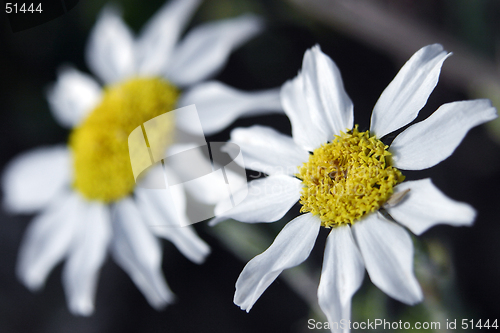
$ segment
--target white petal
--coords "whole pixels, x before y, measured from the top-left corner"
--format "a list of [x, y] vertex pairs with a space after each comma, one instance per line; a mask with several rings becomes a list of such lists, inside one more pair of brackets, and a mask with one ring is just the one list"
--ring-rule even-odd
[[137, 54], [138, 72], [143, 75], [158, 75], [164, 72], [170, 59], [173, 49], [181, 33], [189, 19], [200, 3], [200, 0], [171, 0], [162, 6], [157, 12], [146, 24], [142, 30], [137, 42]]
[[332, 332], [349, 332], [348, 327], [342, 331], [340, 326], [342, 318], [346, 322], [350, 320], [351, 302], [352, 297], [362, 284], [364, 273], [364, 267], [362, 258], [356, 246], [349, 226], [341, 226], [333, 229], [328, 236], [323, 263], [321, 277], [318, 289], [318, 299], [321, 309], [325, 313], [330, 324], [337, 323], [339, 329], [332, 329]]
[[188, 86], [206, 79], [220, 70], [227, 60], [232, 50], [238, 47], [261, 31], [263, 27], [263, 22], [259, 17], [247, 14], [236, 18], [207, 23], [191, 30], [174, 51], [171, 62], [168, 67], [167, 76], [170, 79], [176, 84], [182, 86]]
[[[275, 89], [252, 92], [246, 92], [237, 90], [217, 81], [209, 81], [211, 82], [201, 83], [196, 85], [181, 96], [178, 103], [178, 107], [195, 104], [198, 111], [204, 134], [209, 135], [213, 134], [227, 127], [238, 118], [242, 116], [251, 116], [269, 113], [278, 113], [283, 112], [281, 105], [279, 93], [279, 89]], [[186, 113], [179, 113], [179, 117], [176, 118], [177, 125], [182, 129], [190, 133], [196, 131], [188, 117], [182, 117]]]
[[413, 273], [413, 245], [410, 237], [404, 228], [379, 216], [377, 212], [365, 218], [364, 220], [354, 223], [353, 228], [355, 238], [364, 260], [365, 265], [371, 280], [374, 284], [391, 297], [407, 304], [412, 305], [422, 301], [423, 297], [420, 286]]
[[436, 188], [429, 178], [415, 181], [406, 181], [395, 187], [395, 193], [401, 192], [410, 189], [405, 198], [398, 204], [392, 207], [385, 208], [394, 219], [408, 228], [414, 233], [419, 235], [431, 227], [438, 224], [447, 224], [455, 226], [471, 226], [476, 216], [475, 210], [469, 205], [465, 203], [455, 201], [449, 198]]
[[[213, 203], [217, 202], [219, 198], [224, 196], [228, 191], [225, 187], [221, 187], [216, 184], [212, 184], [210, 177], [208, 177], [212, 171], [212, 166], [208, 152], [208, 146], [198, 147], [194, 147], [189, 144], [175, 144], [169, 148], [168, 156], [174, 156], [189, 150], [190, 154], [183, 159], [167, 158], [165, 161], [166, 165], [172, 170], [176, 178], [176, 183], [180, 178], [186, 191], [193, 195], [196, 200], [205, 203]], [[195, 183], [185, 180], [195, 180]], [[199, 175], [201, 174], [205, 175], [205, 177]]]
[[303, 74], [300, 74], [292, 80], [287, 81], [282, 87], [280, 95], [283, 108], [291, 123], [292, 127], [292, 135], [295, 142], [305, 150], [312, 151], [332, 139], [324, 129], [313, 124], [311, 112], [316, 112], [310, 109], [307, 101], [310, 97], [305, 94], [304, 79]]
[[74, 193], [65, 193], [61, 197], [53, 201], [51, 205], [31, 222], [23, 238], [20, 249], [17, 266], [17, 272], [18, 276], [21, 280], [29, 289], [34, 290], [40, 289], [44, 284], [49, 273], [58, 262], [62, 260], [67, 253], [73, 241], [77, 231], [79, 220], [85, 213], [85, 206], [82, 200]]
[[100, 100], [101, 96], [101, 88], [97, 82], [90, 76], [77, 70], [72, 67], [64, 67], [59, 72], [57, 82], [48, 89], [47, 98], [53, 114], [56, 119], [62, 126], [71, 128], [77, 125], [96, 107]]
[[63, 283], [70, 311], [74, 314], [87, 316], [93, 313], [94, 309], [94, 302], [97, 285], [98, 274], [106, 256], [107, 249], [111, 236], [111, 222], [109, 208], [100, 203], [94, 202], [85, 204], [85, 214], [80, 216], [78, 228], [63, 270]]
[[255, 125], [249, 128], [237, 128], [232, 131], [230, 142], [237, 144], [242, 151], [245, 168], [263, 172], [270, 175], [276, 175], [280, 174], [293, 175], [298, 172], [298, 167], [309, 160], [309, 153], [297, 145], [291, 137], [280, 133], [272, 128], [258, 125]]
[[[172, 169], [167, 166], [157, 162], [145, 175], [138, 184], [134, 192], [138, 191], [138, 194], [144, 199], [152, 200], [154, 204], [158, 203], [162, 203], [170, 205], [175, 203], [178, 207], [177, 212], [181, 212], [184, 213], [186, 209], [186, 199], [185, 192], [180, 185], [180, 187], [168, 188], [168, 184], [179, 184], [181, 181], [178, 176], [174, 173]], [[174, 210], [169, 209], [168, 222], [169, 225], [183, 225], [184, 214], [176, 214]], [[174, 144], [168, 152], [173, 152], [178, 149], [182, 149], [188, 145], [182, 144]], [[167, 191], [149, 191], [149, 189], [167, 189]], [[151, 193], [151, 199], [148, 198]], [[185, 163], [189, 164], [189, 161]]]
[[86, 51], [86, 58], [89, 68], [106, 84], [115, 82], [133, 74], [134, 69], [134, 42], [132, 33], [122, 20], [118, 11], [116, 8], [109, 6], [102, 10], [90, 35]]
[[[135, 193], [138, 200], [138, 206], [146, 220], [151, 231], [156, 235], [171, 241], [184, 255], [192, 261], [199, 264], [203, 263], [206, 257], [210, 252], [209, 246], [202, 240], [197, 235], [192, 227], [188, 225], [187, 217], [185, 213], [185, 205], [180, 207], [175, 204], [180, 201], [172, 199], [172, 194], [169, 189], [161, 190], [157, 190], [136, 188]], [[184, 196], [183, 192], [179, 191], [173, 195]]]
[[[204, 177], [201, 177], [189, 182], [183, 184], [187, 192], [198, 202], [209, 205], [214, 205], [226, 198], [232, 193], [234, 193], [245, 186], [247, 182], [240, 174], [232, 171], [232, 170], [225, 168], [225, 177], [220, 169]], [[205, 218], [209, 218], [213, 217], [213, 215]], [[202, 221], [201, 219], [196, 222]]]
[[284, 269], [290, 268], [298, 265], [304, 261], [309, 255], [313, 247], [318, 234], [321, 223], [320, 219], [310, 213], [299, 216], [287, 224], [282, 230], [268, 249], [248, 262], [241, 273], [236, 283], [236, 290], [233, 302], [243, 310], [250, 311], [255, 302]]
[[52, 199], [70, 183], [71, 170], [70, 154], [66, 146], [53, 146], [55, 147], [38, 148], [20, 155], [9, 162], [4, 171], [2, 177], [2, 185], [4, 194], [3, 205], [6, 210], [13, 212], [17, 212], [30, 213], [41, 209], [47, 205]]
[[222, 202], [217, 205], [215, 209], [216, 218], [212, 219], [209, 225], [214, 225], [220, 222], [231, 218], [243, 222], [251, 223], [266, 222], [274, 222], [282, 218], [286, 213], [299, 199], [302, 186], [302, 182], [298, 179], [284, 175], [277, 175], [255, 180], [249, 183], [248, 193], [245, 199], [240, 203], [230, 210], [224, 209], [229, 206], [229, 202]]
[[302, 74], [304, 82], [305, 95], [312, 121], [327, 134], [330, 140], [341, 132], [352, 129], [354, 120], [353, 105], [344, 88], [340, 72], [336, 65], [324, 52], [323, 54], [318, 44], [307, 51], [304, 56], [302, 67]]
[[[206, 147], [194, 150], [187, 156], [188, 160], [184, 159], [166, 159], [166, 163], [175, 173], [177, 177], [183, 181], [182, 185], [194, 199], [201, 203], [213, 205], [217, 203], [222, 199], [228, 197], [229, 190], [238, 189], [246, 184], [246, 180], [238, 173], [224, 167], [225, 176], [222, 172], [220, 168], [213, 169], [212, 164], [209, 158], [202, 153], [204, 149], [208, 156], [208, 148]], [[189, 145], [178, 144], [171, 147], [169, 155], [174, 155], [175, 151], [181, 152], [186, 150]], [[201, 220], [213, 217], [213, 215], [204, 218]]]
[[401, 69], [393, 80], [382, 93], [373, 110], [371, 121], [371, 132], [380, 138], [406, 125], [416, 118], [420, 110], [426, 103], [429, 96], [438, 82], [440, 72], [443, 62], [452, 53], [446, 53], [441, 45], [437, 44], [433, 44], [422, 48], [411, 57]]
[[491, 104], [489, 100], [485, 99], [481, 100], [463, 101], [444, 104], [430, 116], [426, 119], [409, 127], [395, 138], [389, 150], [393, 153], [393, 160], [394, 164], [397, 168], [409, 170], [419, 170], [431, 167], [449, 157], [460, 143], [471, 128], [496, 118], [496, 110]]
[[157, 309], [161, 308], [173, 301], [174, 296], [166, 283], [161, 270], [162, 251], [157, 239], [153, 236], [144, 222], [140, 213], [132, 199], [126, 198], [116, 204], [112, 224], [113, 228], [112, 253], [115, 260], [128, 274], [147, 299], [151, 306]]

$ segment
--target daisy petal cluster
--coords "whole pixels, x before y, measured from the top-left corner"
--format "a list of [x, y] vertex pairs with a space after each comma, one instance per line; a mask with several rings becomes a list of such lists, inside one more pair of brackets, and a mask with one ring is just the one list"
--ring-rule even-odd
[[[262, 31], [263, 23], [257, 16], [247, 15], [204, 24], [193, 29], [179, 39], [190, 17], [199, 4], [200, 0], [172, 0], [163, 6], [136, 36], [123, 22], [117, 9], [107, 6], [101, 13], [91, 33], [86, 50], [86, 61], [96, 78], [71, 67], [62, 68], [57, 81], [48, 92], [48, 101], [54, 116], [61, 125], [71, 129], [68, 145], [39, 148], [21, 155], [10, 162], [3, 174], [4, 207], [13, 213], [39, 213], [28, 227], [20, 249], [17, 270], [19, 278], [31, 291], [41, 288], [54, 266], [64, 259], [63, 283], [70, 312], [79, 315], [90, 315], [93, 311], [99, 271], [109, 251], [114, 260], [125, 270], [153, 307], [160, 308], [171, 302], [174, 297], [165, 281], [161, 269], [162, 253], [159, 238], [170, 240], [188, 259], [201, 264], [210, 251], [208, 245], [198, 237], [194, 231], [187, 221], [185, 192], [179, 187], [174, 191], [148, 190], [136, 186], [130, 165], [127, 138], [131, 131], [151, 119], [181, 106], [196, 103], [206, 133], [219, 131], [241, 115], [282, 110], [278, 89], [249, 93], [236, 90], [216, 81], [201, 82], [221, 70], [232, 50]], [[176, 127], [192, 132], [189, 121], [180, 117], [168, 125], [172, 133], [164, 133], [165, 149], [182, 150], [182, 146], [173, 142]], [[197, 195], [205, 203], [214, 204], [218, 197]], [[169, 179], [176, 179], [175, 169], [164, 166]], [[172, 213], [173, 202], [183, 213]]]
[[350, 318], [351, 299], [363, 281], [365, 268], [373, 283], [392, 298], [411, 305], [423, 300], [423, 293], [413, 271], [413, 244], [407, 229], [418, 235], [437, 224], [468, 226], [473, 223], [476, 213], [470, 205], [449, 199], [427, 179], [404, 181], [404, 170], [420, 170], [432, 167], [450, 156], [471, 128], [496, 118], [496, 110], [488, 100], [461, 101], [444, 104], [425, 120], [411, 125], [397, 135], [390, 146], [383, 143], [381, 138], [411, 123], [424, 105], [437, 83], [443, 62], [450, 55], [439, 44], [423, 47], [411, 57], [384, 91], [373, 109], [370, 130], [362, 133], [354, 123], [353, 104], [344, 89], [339, 70], [333, 61], [316, 46], [305, 52], [301, 72], [292, 80], [285, 83], [281, 90], [281, 103], [292, 124], [292, 138], [267, 127], [257, 126], [232, 130], [230, 141], [241, 147], [247, 167], [270, 175], [250, 182], [247, 199], [231, 210], [222, 212], [223, 203], [216, 207], [217, 216], [211, 221], [213, 225], [230, 218], [248, 223], [273, 222], [281, 219], [299, 200], [302, 214], [287, 223], [268, 249], [248, 262], [237, 280], [234, 303], [248, 312], [262, 294], [283, 270], [298, 265], [308, 257], [322, 226], [329, 229], [318, 292], [318, 302], [329, 321], [333, 332], [348, 332], [340, 327], [340, 320]]

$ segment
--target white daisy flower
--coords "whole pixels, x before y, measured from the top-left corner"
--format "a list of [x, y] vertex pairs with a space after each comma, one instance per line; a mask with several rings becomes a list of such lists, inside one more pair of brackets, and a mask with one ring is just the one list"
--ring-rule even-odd
[[[261, 125], [233, 130], [230, 140], [241, 147], [246, 166], [270, 176], [249, 182], [248, 197], [233, 209], [219, 214], [211, 221], [212, 225], [229, 218], [249, 223], [278, 221], [299, 200], [302, 214], [286, 224], [268, 249], [248, 262], [237, 281], [234, 302], [248, 312], [266, 289], [283, 270], [301, 264], [310, 254], [321, 226], [331, 229], [327, 241], [318, 293], [319, 304], [331, 324], [333, 332], [349, 332], [340, 326], [342, 319], [349, 319], [352, 297], [362, 283], [365, 267], [374, 284], [390, 296], [409, 305], [422, 301], [423, 294], [413, 271], [413, 245], [406, 228], [419, 235], [434, 225], [442, 223], [458, 226], [470, 226], [476, 213], [469, 205], [449, 199], [433, 185], [430, 179], [402, 182], [404, 177], [399, 169], [420, 170], [432, 167], [450, 156], [469, 130], [473, 127], [496, 118], [496, 111], [489, 100], [462, 101], [444, 104], [428, 118], [410, 126], [397, 136], [389, 147], [381, 142], [380, 138], [405, 126], [415, 119], [437, 83], [442, 64], [449, 55], [440, 45], [435, 44], [423, 48], [414, 54], [384, 91], [373, 109], [370, 131], [360, 132], [354, 123], [353, 104], [344, 89], [339, 70], [331, 59], [316, 46], [305, 53], [301, 74], [283, 85], [281, 92], [282, 105], [291, 122], [293, 139]], [[222, 202], [216, 208], [216, 213], [228, 203]]]
[[[185, 195], [183, 191], [166, 192], [136, 188], [129, 157], [127, 138], [131, 131], [146, 121], [180, 106], [196, 103], [207, 132], [217, 132], [243, 113], [280, 110], [279, 89], [252, 93], [237, 91], [218, 82], [198, 83], [221, 69], [231, 51], [262, 30], [262, 20], [251, 15], [204, 24], [192, 30], [178, 43], [181, 32], [200, 0], [173, 0], [161, 8], [136, 39], [115, 10], [109, 7], [103, 10], [90, 36], [86, 54], [89, 67], [103, 83], [103, 87], [92, 77], [73, 68], [66, 68], [61, 71], [57, 82], [48, 93], [48, 101], [55, 117], [63, 126], [72, 128], [68, 146], [40, 148], [19, 156], [8, 165], [3, 175], [4, 207], [11, 212], [30, 213], [41, 211], [28, 228], [20, 249], [17, 271], [19, 277], [30, 290], [40, 289], [54, 266], [64, 258], [63, 283], [70, 312], [79, 315], [89, 315], [93, 312], [98, 273], [109, 249], [114, 259], [129, 275], [153, 307], [160, 308], [173, 301], [173, 296], [164, 279], [161, 269], [162, 252], [158, 237], [170, 240], [188, 259], [201, 264], [211, 249], [199, 238], [191, 227], [174, 227], [188, 224], [185, 209]], [[189, 123], [179, 117], [171, 126], [189, 129]], [[221, 198], [206, 196], [205, 202], [213, 204]], [[183, 209], [181, 214], [173, 213], [174, 198], [176, 207]], [[192, 89], [182, 95], [180, 88]], [[167, 132], [165, 140], [173, 139]]]

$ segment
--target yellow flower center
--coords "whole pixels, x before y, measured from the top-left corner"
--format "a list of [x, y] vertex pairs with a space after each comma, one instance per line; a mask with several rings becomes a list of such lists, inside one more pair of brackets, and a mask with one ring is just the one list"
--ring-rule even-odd
[[300, 200], [302, 205], [301, 212], [309, 212], [320, 217], [323, 226], [329, 228], [343, 224], [352, 224], [368, 213], [377, 211], [389, 198], [393, 192], [393, 187], [405, 179], [400, 171], [390, 165], [390, 153], [387, 146], [373, 136], [370, 136], [369, 131], [359, 132], [356, 124], [354, 129], [335, 137], [333, 141], [325, 144], [314, 150], [308, 161], [299, 168], [299, 172], [296, 176], [304, 182]]
[[[115, 201], [129, 194], [133, 191], [135, 184], [129, 156], [128, 137], [133, 130], [147, 121], [166, 112], [173, 110], [179, 95], [178, 88], [161, 78], [134, 78], [122, 83], [109, 86], [104, 89], [101, 102], [78, 127], [74, 128], [69, 138], [69, 145], [73, 153], [74, 169], [74, 188], [89, 200], [96, 200], [107, 202]], [[170, 144], [173, 138], [174, 123], [171, 123], [171, 130], [164, 134], [165, 149]]]

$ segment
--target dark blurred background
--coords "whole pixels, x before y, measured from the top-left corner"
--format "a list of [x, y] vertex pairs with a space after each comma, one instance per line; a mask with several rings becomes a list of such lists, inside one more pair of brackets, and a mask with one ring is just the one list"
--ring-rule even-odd
[[[499, 57], [500, 35], [500, 2], [493, 0], [379, 0], [375, 1], [293, 0], [206, 0], [194, 15], [189, 27], [211, 20], [234, 16], [250, 11], [263, 16], [267, 22], [267, 30], [231, 54], [227, 67], [215, 78], [240, 89], [255, 90], [277, 87], [297, 74], [306, 49], [318, 43], [340, 68], [347, 91], [355, 105], [355, 119], [362, 129], [368, 129], [371, 109], [384, 89], [407, 59], [422, 46], [437, 42], [455, 54], [445, 62], [440, 82], [417, 120], [423, 119], [444, 103], [463, 99], [490, 98], [498, 106], [500, 87]], [[234, 284], [247, 259], [261, 252], [257, 250], [236, 248], [223, 224], [212, 229], [202, 222], [195, 225], [198, 232], [212, 247], [212, 253], [205, 264], [197, 266], [181, 255], [172, 244], [164, 241], [163, 269], [168, 283], [178, 298], [177, 303], [159, 312], [152, 309], [124, 272], [109, 258], [100, 273], [95, 314], [89, 318], [73, 317], [67, 309], [61, 283], [61, 264], [51, 273], [44, 290], [34, 295], [18, 282], [15, 275], [15, 264], [21, 237], [32, 216], [10, 215], [0, 210], [0, 332], [307, 332], [307, 319], [327, 320], [313, 308], [327, 230], [323, 230], [311, 257], [296, 274], [292, 273], [274, 282], [248, 314], [233, 304]], [[479, 211], [476, 223], [472, 228], [437, 226], [414, 240], [416, 250], [415, 269], [427, 297], [423, 304], [411, 308], [388, 298], [365, 277], [365, 283], [353, 299], [353, 320], [384, 318], [388, 320], [440, 321], [444, 333], [446, 320], [500, 320], [500, 193], [500, 124], [496, 123], [472, 129], [453, 156], [430, 170], [405, 173], [408, 179], [432, 178], [434, 183], [451, 198], [470, 203]], [[3, 7], [0, 18], [0, 171], [12, 157], [31, 148], [65, 142], [69, 132], [60, 127], [51, 116], [45, 97], [46, 86], [55, 81], [58, 67], [70, 63], [88, 73], [83, 54], [87, 38], [99, 11], [107, 2], [81, 0], [68, 14], [36, 27], [16, 33], [11, 32]], [[125, 0], [113, 2], [123, 8], [124, 20], [137, 32], [162, 4], [162, 0]], [[257, 225], [254, 245], [262, 250], [267, 247], [289, 217], [273, 225]], [[254, 119], [239, 120], [231, 127], [248, 126], [256, 122], [274, 127], [285, 133], [290, 133], [289, 121], [283, 116], [265, 116]], [[229, 139], [229, 129], [207, 140], [220, 141]]]

